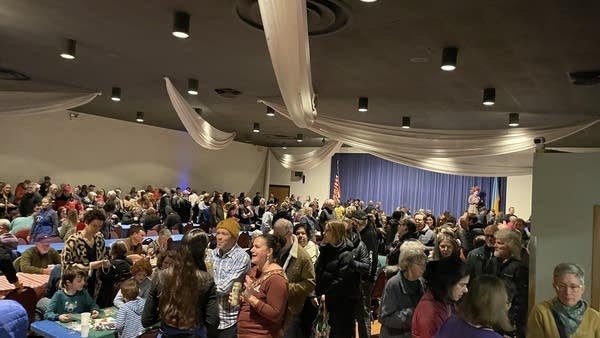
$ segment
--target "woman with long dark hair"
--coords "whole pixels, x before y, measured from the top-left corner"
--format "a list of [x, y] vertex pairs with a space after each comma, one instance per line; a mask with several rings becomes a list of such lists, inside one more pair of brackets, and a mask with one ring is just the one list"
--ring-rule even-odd
[[153, 279], [142, 316], [142, 323], [145, 328], [157, 323], [160, 319], [161, 325], [162, 337], [166, 338], [173, 337], [183, 338], [190, 337], [214, 337], [219, 323], [218, 306], [214, 281], [211, 275], [207, 272], [204, 261], [208, 240], [206, 233], [198, 229], [193, 229], [184, 236], [177, 253], [177, 257], [173, 266], [163, 270]]
[[450, 316], [456, 312], [456, 304], [468, 290], [467, 287], [470, 278], [468, 266], [457, 257], [451, 257], [446, 259], [437, 261], [431, 261], [427, 265], [424, 277], [427, 281], [427, 285], [428, 289], [421, 298], [415, 309], [412, 319], [411, 332], [413, 338], [433, 338], [440, 327]]

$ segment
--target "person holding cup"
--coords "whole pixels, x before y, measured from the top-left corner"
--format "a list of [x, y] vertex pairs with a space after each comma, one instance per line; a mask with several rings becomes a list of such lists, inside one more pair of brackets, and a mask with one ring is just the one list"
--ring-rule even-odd
[[65, 269], [63, 273], [61, 283], [62, 289], [56, 292], [52, 298], [45, 313], [44, 318], [48, 320], [57, 320], [63, 322], [69, 322], [75, 319], [73, 315], [85, 312], [90, 312], [91, 318], [97, 318], [100, 314], [98, 306], [91, 297], [87, 290], [83, 289], [86, 281], [87, 272], [74, 267]]

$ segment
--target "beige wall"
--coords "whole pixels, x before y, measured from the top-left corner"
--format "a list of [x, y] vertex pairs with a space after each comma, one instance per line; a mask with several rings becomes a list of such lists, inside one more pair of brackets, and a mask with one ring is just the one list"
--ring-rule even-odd
[[236, 193], [262, 191], [264, 183], [264, 163], [266, 148], [235, 142], [225, 150], [219, 151], [206, 150], [197, 145], [187, 133], [140, 124], [84, 114], [80, 114], [78, 119], [68, 120], [68, 112], [38, 116], [0, 119], [3, 131], [0, 146], [0, 179], [15, 184], [26, 178], [38, 181], [45, 175], [50, 175], [55, 183], [69, 182], [76, 185], [93, 183], [99, 187], [112, 188], [118, 186], [128, 191], [131, 186], [144, 187], [149, 184], [160, 186], [192, 185], [195, 189], [229, 191]]
[[515, 207], [515, 212], [517, 216], [526, 220], [530, 217], [531, 213], [532, 182], [532, 175], [525, 175], [521, 176], [513, 176], [507, 177], [506, 208], [505, 213], [511, 206]]
[[[573, 262], [581, 265], [586, 273], [585, 285], [591, 286], [592, 260], [592, 240], [593, 208], [594, 204], [600, 204], [600, 154], [538, 153], [534, 158], [532, 206], [533, 210], [533, 221], [532, 256], [530, 276], [530, 286], [535, 286], [535, 302], [550, 298], [554, 295], [551, 285], [552, 281], [552, 272], [555, 265], [562, 262]], [[590, 291], [589, 286], [584, 297], [589, 300]]]

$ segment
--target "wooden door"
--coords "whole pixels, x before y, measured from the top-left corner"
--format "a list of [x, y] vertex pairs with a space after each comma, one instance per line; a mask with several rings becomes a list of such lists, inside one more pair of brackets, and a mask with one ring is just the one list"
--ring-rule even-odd
[[[269, 188], [269, 197], [271, 193], [272, 194], [273, 194], [277, 200], [279, 204], [285, 200], [285, 197], [288, 197], [290, 194], [290, 186], [288, 185], [270, 185]], [[267, 199], [268, 201], [268, 196]]]

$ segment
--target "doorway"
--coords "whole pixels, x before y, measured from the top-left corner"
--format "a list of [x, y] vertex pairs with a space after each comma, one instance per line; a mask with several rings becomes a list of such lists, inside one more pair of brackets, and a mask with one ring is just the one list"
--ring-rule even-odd
[[[287, 197], [290, 195], [290, 186], [288, 185], [269, 185], [269, 197], [272, 193], [276, 199], [278, 204], [282, 203], [285, 199]], [[268, 196], [267, 199], [268, 201]]]

